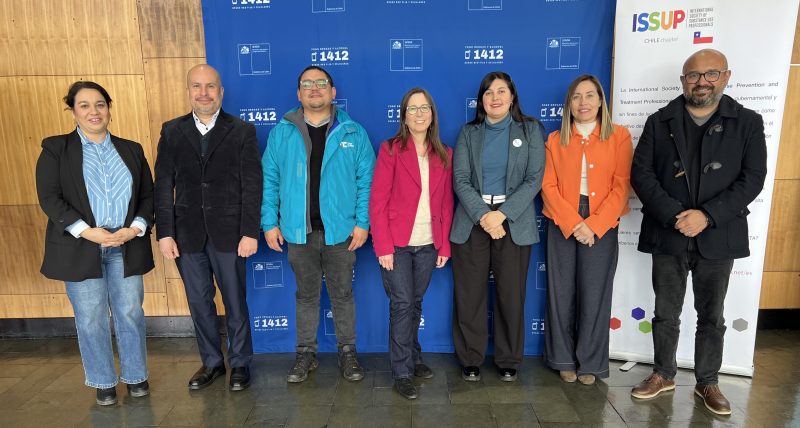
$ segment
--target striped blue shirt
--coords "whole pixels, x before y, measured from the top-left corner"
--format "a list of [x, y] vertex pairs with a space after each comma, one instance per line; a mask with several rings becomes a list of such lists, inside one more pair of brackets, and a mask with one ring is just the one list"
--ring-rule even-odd
[[[97, 226], [103, 228], [118, 228], [123, 227], [132, 193], [132, 175], [111, 142], [110, 133], [106, 133], [104, 140], [99, 144], [91, 142], [78, 127], [77, 131], [81, 139], [83, 158], [83, 174], [91, 209]], [[80, 220], [67, 228], [70, 233], [77, 237], [89, 226], [84, 220]], [[143, 232], [146, 227], [146, 220], [137, 216], [131, 226], [138, 226], [142, 232], [138, 235], [143, 237]]]

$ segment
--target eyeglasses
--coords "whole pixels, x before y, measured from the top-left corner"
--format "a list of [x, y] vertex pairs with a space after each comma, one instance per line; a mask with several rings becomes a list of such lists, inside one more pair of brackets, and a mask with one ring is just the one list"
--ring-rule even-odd
[[715, 70], [711, 70], [704, 73], [692, 72], [686, 74], [682, 76], [686, 82], [692, 84], [697, 83], [702, 76], [708, 82], [715, 82], [719, 80], [720, 76], [729, 70], [723, 70], [719, 71]]
[[431, 106], [427, 104], [422, 104], [424, 105], [418, 106], [412, 105], [407, 107], [406, 110], [408, 114], [413, 115], [417, 113], [418, 111], [422, 113], [426, 113], [430, 112], [432, 107]]
[[323, 89], [327, 88], [329, 84], [329, 80], [325, 79], [318, 79], [316, 80], [304, 80], [300, 81], [300, 87], [307, 90], [311, 89], [315, 85], [319, 89]]

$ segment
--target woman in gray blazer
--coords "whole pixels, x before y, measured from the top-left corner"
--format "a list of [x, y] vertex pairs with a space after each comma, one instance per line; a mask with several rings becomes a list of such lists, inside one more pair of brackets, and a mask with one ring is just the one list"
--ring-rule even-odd
[[480, 366], [484, 360], [488, 339], [487, 307], [489, 270], [493, 272], [495, 287], [493, 315], [495, 364], [501, 381], [514, 381], [523, 356], [524, 334], [523, 320], [527, 273], [532, 245], [539, 241], [534, 204], [534, 198], [541, 188], [545, 159], [543, 126], [537, 120], [522, 113], [514, 83], [509, 75], [503, 72], [491, 72], [483, 78], [478, 93], [475, 119], [462, 127], [453, 157], [454, 188], [460, 203], [455, 212], [451, 234], [454, 283], [454, 306], [453, 333], [456, 352], [462, 366], [462, 378], [467, 381], [480, 381]]

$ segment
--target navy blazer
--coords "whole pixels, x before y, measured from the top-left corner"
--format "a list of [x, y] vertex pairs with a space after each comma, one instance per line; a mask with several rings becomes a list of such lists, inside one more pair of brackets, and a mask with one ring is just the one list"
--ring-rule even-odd
[[[539, 121], [532, 119], [523, 123], [512, 121], [510, 127], [509, 155], [506, 177], [506, 200], [499, 209], [507, 218], [510, 234], [513, 242], [518, 245], [531, 245], [539, 241], [534, 199], [541, 189], [545, 162], [544, 129]], [[453, 180], [455, 192], [460, 201], [454, 215], [450, 238], [453, 243], [462, 244], [466, 242], [473, 227], [479, 223], [481, 217], [490, 210], [482, 198], [482, 154], [484, 142], [484, 124], [464, 124], [458, 138], [453, 158]], [[522, 141], [519, 147], [512, 143], [517, 140]]]
[[[695, 237], [699, 253], [706, 259], [729, 259], [749, 256], [748, 224], [746, 218], [749, 213], [747, 205], [754, 200], [763, 188], [767, 172], [767, 152], [762, 117], [725, 94], [720, 102], [719, 113], [703, 136], [700, 158], [700, 177], [690, 177], [682, 162], [686, 159], [683, 120], [685, 112], [685, 98], [681, 95], [648, 117], [634, 154], [631, 176], [631, 184], [642, 203], [642, 222], [638, 250], [646, 253], [679, 255], [686, 251], [689, 239], [674, 228], [675, 216], [682, 211], [693, 208], [705, 211], [713, 219], [713, 224]], [[690, 180], [699, 180], [699, 193], [696, 198], [697, 204], [692, 203]]]
[[254, 126], [220, 110], [214, 127], [209, 133], [208, 151], [204, 162], [201, 156], [200, 147], [201, 135], [197, 129], [191, 113], [164, 123], [162, 128], [155, 168], [155, 206], [157, 238], [171, 237], [175, 239], [181, 253], [202, 252], [208, 235], [217, 250], [223, 252], [236, 252], [242, 236], [258, 239], [260, 232], [260, 215], [263, 179], [258, 143]]
[[[41, 271], [47, 278], [73, 282], [102, 277], [101, 256], [97, 244], [86, 239], [74, 237], [64, 229], [81, 219], [92, 227], [96, 227], [87, 192], [83, 174], [83, 149], [77, 130], [69, 134], [50, 137], [43, 140], [41, 153], [36, 166], [36, 185], [40, 206], [48, 219], [45, 238], [45, 250]], [[132, 193], [127, 212], [124, 226], [129, 226], [136, 216], [144, 218], [149, 226], [153, 223], [153, 182], [150, 169], [142, 148], [138, 143], [111, 135], [111, 141], [132, 176]], [[143, 236], [134, 238], [122, 245], [124, 276], [143, 275], [154, 267], [149, 227]]]

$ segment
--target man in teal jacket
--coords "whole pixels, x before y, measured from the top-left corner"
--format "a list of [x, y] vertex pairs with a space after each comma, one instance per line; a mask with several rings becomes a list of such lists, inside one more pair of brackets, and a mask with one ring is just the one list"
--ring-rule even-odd
[[297, 279], [296, 306], [297, 353], [295, 365], [288, 373], [287, 382], [294, 383], [303, 382], [318, 365], [316, 357], [321, 281], [324, 274], [332, 306], [339, 353], [338, 364], [343, 377], [351, 381], [363, 380], [364, 372], [357, 360], [355, 345], [355, 308], [352, 290], [353, 267], [355, 262], [355, 250], [363, 245], [369, 235], [368, 203], [375, 158], [374, 150], [363, 127], [350, 119], [349, 115], [332, 104], [336, 91], [331, 76], [321, 67], [309, 66], [299, 75], [297, 94], [301, 107], [288, 112], [270, 134], [262, 162], [264, 181], [261, 225], [269, 247], [281, 253], [284, 240], [288, 243], [288, 258]]

